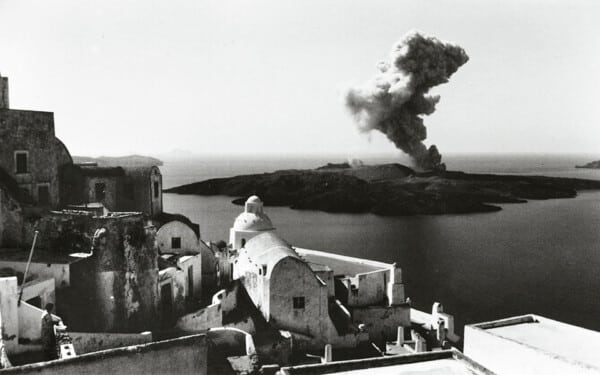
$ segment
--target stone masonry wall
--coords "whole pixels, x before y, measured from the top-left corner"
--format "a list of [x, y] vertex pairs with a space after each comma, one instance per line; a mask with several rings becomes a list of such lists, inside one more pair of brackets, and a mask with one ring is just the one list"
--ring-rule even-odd
[[[16, 180], [21, 188], [28, 190], [34, 201], [38, 199], [38, 188], [40, 184], [49, 184], [49, 202], [52, 207], [58, 206], [59, 200], [58, 170], [61, 164], [67, 163], [71, 160], [68, 152], [62, 143], [55, 138], [53, 113], [46, 112], [0, 109], [0, 152], [0, 166]], [[27, 152], [27, 173], [16, 173], [15, 151]]]

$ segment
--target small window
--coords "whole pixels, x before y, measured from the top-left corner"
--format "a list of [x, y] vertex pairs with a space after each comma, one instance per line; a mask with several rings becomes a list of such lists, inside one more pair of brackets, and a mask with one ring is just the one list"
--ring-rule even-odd
[[293, 308], [296, 309], [304, 309], [305, 307], [305, 297], [293, 297]]
[[181, 247], [181, 237], [172, 237], [171, 240], [171, 248], [174, 249], [180, 249]]
[[15, 157], [15, 169], [17, 174], [29, 173], [28, 172], [28, 153], [26, 152], [16, 152]]
[[156, 180], [154, 183], [154, 198], [159, 198], [159, 184]]
[[242, 238], [241, 241], [241, 247], [244, 248], [246, 243], [246, 240]]
[[101, 183], [96, 183], [95, 186], [95, 200], [99, 202], [104, 200], [106, 196], [106, 187], [105, 183]]
[[50, 202], [49, 186], [47, 185], [39, 185], [38, 188], [38, 204], [41, 205], [48, 205]]

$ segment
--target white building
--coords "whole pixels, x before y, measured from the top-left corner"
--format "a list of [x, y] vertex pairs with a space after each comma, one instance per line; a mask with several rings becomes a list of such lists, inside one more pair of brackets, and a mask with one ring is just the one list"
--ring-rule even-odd
[[535, 315], [526, 315], [494, 321], [465, 326], [464, 353], [471, 358], [499, 375], [513, 374], [600, 374], [600, 332], [590, 330]]
[[186, 254], [199, 252], [199, 245], [200, 239], [196, 232], [187, 224], [178, 220], [172, 220], [160, 226], [156, 235], [156, 240], [160, 253]]
[[275, 229], [272, 224], [270, 219], [263, 211], [263, 203], [258, 196], [252, 196], [245, 202], [245, 210], [236, 218], [233, 226], [230, 230], [230, 243], [233, 249], [242, 249], [248, 241], [255, 236], [265, 232], [269, 232]]
[[[296, 342], [306, 348], [321, 348], [328, 343], [338, 347], [356, 347], [360, 341], [368, 340], [368, 335], [361, 334], [341, 305], [336, 304], [333, 287], [333, 274], [331, 270], [322, 270], [318, 276], [293, 248], [272, 231], [267, 231], [251, 238], [240, 251], [233, 268], [233, 279], [240, 279], [251, 299], [267, 321], [280, 330], [290, 331]], [[339, 313], [334, 323], [330, 311]]]

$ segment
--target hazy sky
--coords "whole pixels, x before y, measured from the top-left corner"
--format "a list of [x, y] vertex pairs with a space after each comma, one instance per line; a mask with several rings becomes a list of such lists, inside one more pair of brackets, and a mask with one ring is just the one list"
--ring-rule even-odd
[[435, 114], [425, 118], [429, 136], [426, 144], [435, 144], [443, 152], [600, 152], [600, 21], [600, 1], [397, 1], [299, 0], [294, 1], [204, 0], [160, 1], [0, 0], [0, 73], [10, 79], [11, 108], [54, 111], [57, 133], [73, 154], [86, 155], [142, 153], [157, 154], [180, 148], [200, 153], [259, 153], [270, 152], [309, 153], [336, 152], [350, 156], [377, 152], [394, 153], [394, 146], [378, 133], [369, 138], [358, 133], [341, 100], [345, 87], [364, 82], [374, 74], [377, 61], [387, 58], [394, 43], [411, 28], [463, 46], [471, 58], [448, 82], [432, 91], [442, 95]]

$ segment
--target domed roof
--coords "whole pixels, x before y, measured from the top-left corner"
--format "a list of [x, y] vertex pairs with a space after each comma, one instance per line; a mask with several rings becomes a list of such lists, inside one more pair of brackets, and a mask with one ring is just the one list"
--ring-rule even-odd
[[258, 196], [254, 195], [247, 199], [245, 206], [245, 211], [238, 216], [235, 221], [233, 227], [235, 230], [252, 231], [262, 231], [274, 229], [271, 221], [267, 215], [263, 211], [263, 203]]
[[255, 231], [261, 231], [274, 229], [271, 221], [266, 214], [262, 213], [242, 212], [236, 219], [233, 226], [234, 230]]
[[246, 203], [263, 203], [259, 197], [255, 195], [251, 195], [247, 200]]

